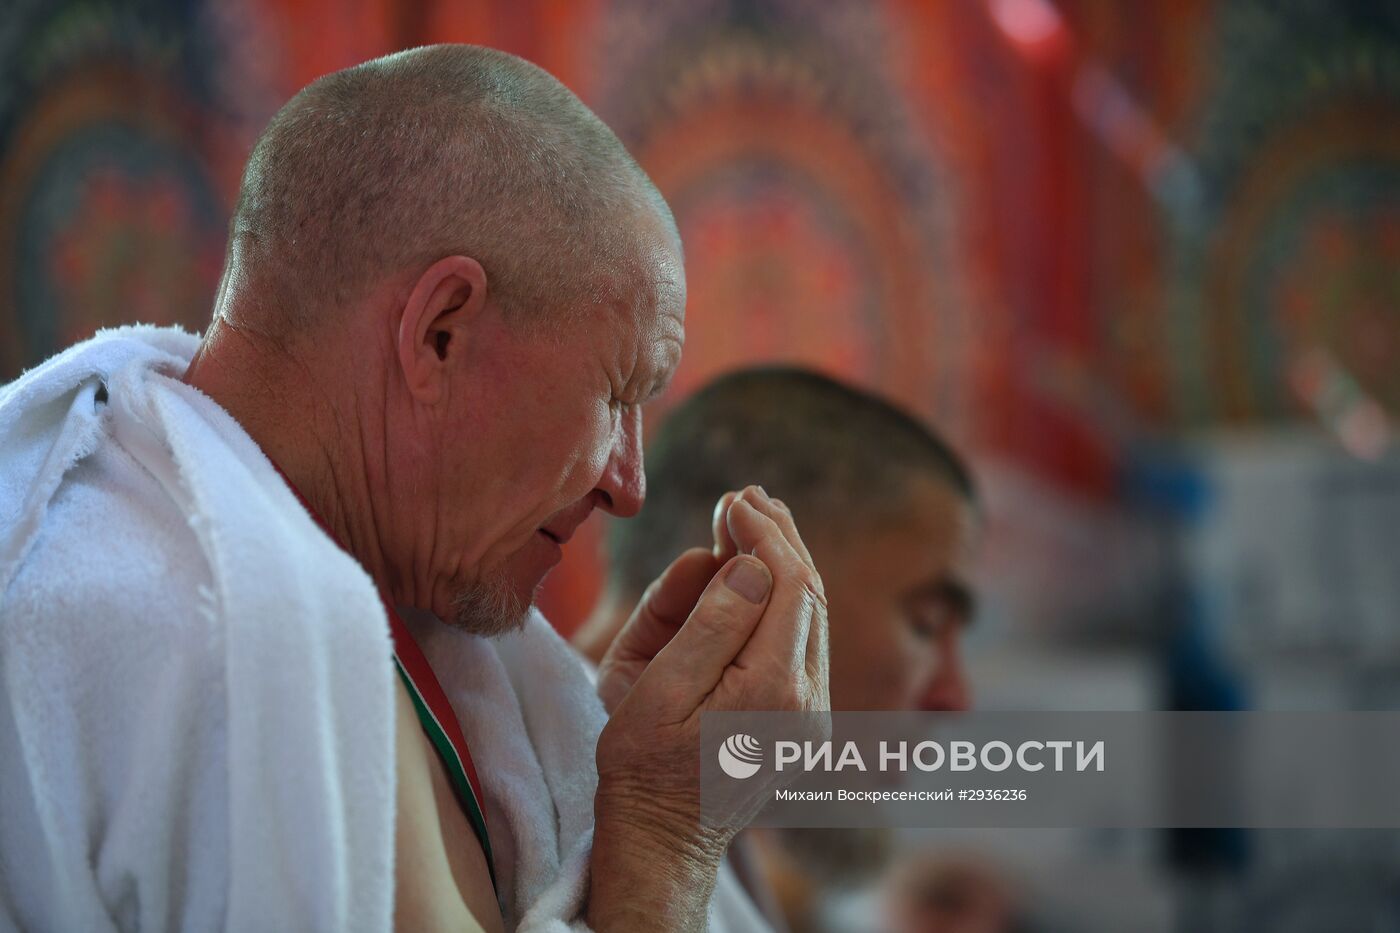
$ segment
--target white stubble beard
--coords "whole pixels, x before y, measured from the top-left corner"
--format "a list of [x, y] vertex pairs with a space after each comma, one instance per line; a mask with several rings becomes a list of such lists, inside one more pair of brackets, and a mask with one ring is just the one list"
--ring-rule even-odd
[[533, 598], [527, 603], [522, 601], [513, 588], [499, 576], [482, 580], [457, 594], [452, 603], [452, 626], [485, 637], [496, 637], [522, 628], [533, 605]]

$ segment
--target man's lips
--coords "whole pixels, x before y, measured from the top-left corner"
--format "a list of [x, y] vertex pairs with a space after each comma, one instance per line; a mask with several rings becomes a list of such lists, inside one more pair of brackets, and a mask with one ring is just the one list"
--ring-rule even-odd
[[560, 515], [547, 526], [542, 526], [538, 530], [555, 543], [562, 546], [570, 540], [579, 526], [585, 521], [591, 512], [593, 507], [592, 503], [586, 503], [573, 510], [571, 514]]

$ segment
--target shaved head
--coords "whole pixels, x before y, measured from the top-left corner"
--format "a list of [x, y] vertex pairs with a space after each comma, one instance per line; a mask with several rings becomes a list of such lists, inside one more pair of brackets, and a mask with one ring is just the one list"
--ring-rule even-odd
[[646, 265], [633, 241], [637, 218], [648, 212], [660, 219], [679, 249], [673, 220], [664, 201], [612, 132], [562, 84], [533, 64], [496, 50], [464, 45], [438, 45], [401, 52], [325, 76], [304, 88], [273, 118], [250, 155], [233, 219], [224, 289], [235, 283], [241, 295], [235, 323], [277, 337], [311, 330], [329, 311], [354, 303], [390, 277], [415, 275], [439, 257], [457, 254], [474, 257], [487, 273], [491, 298], [521, 321], [596, 304], [637, 285]]
[[390, 598], [485, 635], [518, 625], [572, 533], [595, 508], [626, 517], [640, 510], [643, 493], [640, 406], [665, 388], [678, 366], [684, 339], [685, 279], [679, 237], [667, 204], [610, 130], [555, 78], [514, 56], [474, 46], [442, 45], [406, 51], [325, 76], [303, 89], [272, 120], [251, 153], [231, 226], [229, 250], [216, 310], [185, 378], [232, 414]]

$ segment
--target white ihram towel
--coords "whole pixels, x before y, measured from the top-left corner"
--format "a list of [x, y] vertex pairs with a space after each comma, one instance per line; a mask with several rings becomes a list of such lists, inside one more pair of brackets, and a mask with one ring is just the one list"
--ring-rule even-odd
[[[198, 342], [177, 329], [130, 327], [104, 332], [52, 359], [0, 390], [0, 930], [388, 930], [391, 924], [394, 779], [391, 647], [381, 603], [367, 574], [317, 527], [248, 435], [214, 402], [178, 380]], [[522, 929], [563, 929], [577, 916], [586, 888], [596, 737], [603, 716], [578, 664], [537, 614], [524, 632], [495, 645], [419, 621], [426, 648], [460, 716], [482, 779], [507, 920]]]
[[481, 778], [506, 926], [526, 931], [586, 930], [582, 922], [564, 923], [565, 918], [578, 918], [586, 903], [593, 824], [593, 804], [597, 781], [595, 757], [597, 739], [606, 717], [581, 660], [537, 611], [521, 632], [486, 641], [449, 628], [432, 617], [405, 611], [403, 616], [439, 678], [460, 722]]

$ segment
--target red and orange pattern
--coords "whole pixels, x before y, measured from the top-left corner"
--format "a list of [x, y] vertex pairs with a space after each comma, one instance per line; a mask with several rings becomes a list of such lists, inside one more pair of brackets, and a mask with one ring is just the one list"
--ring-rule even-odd
[[[0, 31], [0, 195], [0, 375], [8, 376], [101, 325], [134, 318], [204, 325], [216, 282], [225, 220], [252, 137], [280, 102], [316, 75], [396, 49], [436, 41], [482, 42], [519, 54], [556, 73], [615, 128], [672, 203], [687, 246], [688, 348], [672, 399], [731, 367], [769, 359], [807, 363], [884, 392], [933, 420], [976, 457], [1014, 464], [1078, 499], [1112, 501], [1125, 455], [1145, 439], [1173, 437], [1200, 427], [1308, 417], [1288, 373], [1320, 350], [1387, 410], [1400, 405], [1400, 16], [1386, 4], [1179, 0], [1115, 4], [1081, 0], [822, 0], [355, 0], [266, 0], [133, 6], [23, 2]], [[583, 540], [553, 579], [548, 605], [566, 628], [592, 599], [597, 563]]]

